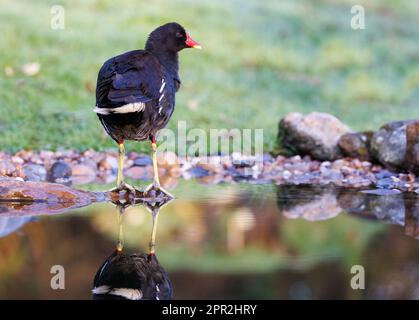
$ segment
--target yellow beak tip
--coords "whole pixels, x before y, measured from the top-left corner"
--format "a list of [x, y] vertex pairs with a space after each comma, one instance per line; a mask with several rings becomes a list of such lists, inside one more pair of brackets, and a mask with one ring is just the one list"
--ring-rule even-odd
[[193, 48], [197, 49], [201, 49], [203, 48], [199, 45], [194, 45]]

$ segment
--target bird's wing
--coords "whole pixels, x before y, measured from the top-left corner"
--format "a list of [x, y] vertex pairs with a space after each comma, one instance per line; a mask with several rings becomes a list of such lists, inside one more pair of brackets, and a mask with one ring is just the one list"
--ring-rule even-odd
[[106, 62], [99, 73], [96, 92], [97, 105], [96, 112], [103, 114], [137, 112], [142, 111], [149, 106], [156, 106], [162, 94], [165, 83], [164, 84], [163, 68], [157, 59], [149, 53], [145, 51], [138, 50], [129, 52], [111, 59]]

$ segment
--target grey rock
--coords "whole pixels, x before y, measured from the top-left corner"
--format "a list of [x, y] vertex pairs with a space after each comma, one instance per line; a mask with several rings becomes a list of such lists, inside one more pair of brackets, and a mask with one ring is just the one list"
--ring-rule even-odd
[[419, 175], [419, 120], [409, 124], [406, 129], [407, 136], [406, 141], [407, 139], [407, 147], [405, 163], [405, 168], [414, 174]]
[[211, 174], [210, 171], [205, 169], [200, 166], [197, 166], [192, 168], [187, 172], [192, 176], [190, 177], [196, 178], [200, 178], [208, 176]]
[[278, 138], [281, 139], [280, 144], [287, 148], [294, 150], [300, 154], [309, 155], [315, 159], [324, 160], [334, 160], [342, 157], [343, 155], [338, 145], [339, 138], [343, 135], [351, 132], [352, 130], [335, 117], [329, 114], [314, 112], [305, 116], [300, 113], [293, 112], [288, 114], [280, 121]]
[[140, 167], [152, 165], [152, 160], [149, 156], [145, 155], [141, 155], [134, 159], [133, 166], [140, 166]]
[[370, 152], [373, 158], [374, 158], [386, 167], [393, 170], [401, 170], [405, 169], [406, 145], [406, 126], [414, 121], [412, 120], [408, 120], [406, 121], [401, 121], [391, 122], [383, 126], [376, 132], [374, 134], [371, 140], [370, 148]]
[[30, 164], [25, 166], [24, 166], [23, 170], [25, 175], [25, 180], [28, 181], [33, 181], [37, 182], [41, 181], [45, 181], [47, 176], [47, 172], [45, 168], [43, 166], [35, 164]]
[[369, 151], [371, 137], [373, 136], [373, 132], [364, 132], [348, 133], [341, 136], [338, 143], [340, 148], [345, 156], [367, 161], [371, 160], [371, 157]]
[[49, 173], [49, 180], [55, 181], [60, 180], [67, 180], [71, 177], [72, 173], [72, 169], [70, 165], [67, 163], [63, 161], [56, 161], [52, 166]]

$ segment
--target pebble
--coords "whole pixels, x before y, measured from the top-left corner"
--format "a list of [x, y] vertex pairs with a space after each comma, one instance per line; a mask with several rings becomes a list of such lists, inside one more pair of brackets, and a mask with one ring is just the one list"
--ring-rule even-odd
[[49, 180], [54, 181], [63, 180], [67, 180], [71, 177], [72, 173], [72, 169], [70, 165], [67, 163], [63, 161], [58, 161], [54, 163], [50, 169], [49, 176]]
[[[254, 183], [262, 183], [273, 182], [277, 184], [300, 185], [298, 184], [321, 185], [333, 184], [344, 187], [371, 187], [381, 189], [394, 189], [413, 192], [419, 189], [419, 179], [412, 175], [392, 172], [370, 162], [356, 159], [346, 158], [330, 161], [311, 160], [308, 156], [295, 156], [287, 158], [283, 156], [274, 156], [265, 153], [259, 160], [253, 156], [247, 156], [236, 153], [232, 155], [217, 155], [206, 157], [185, 157], [179, 158], [172, 152], [158, 154], [159, 170], [161, 177], [166, 176], [172, 179], [196, 179], [201, 183], [211, 184], [224, 182], [245, 180]], [[72, 150], [56, 151], [42, 151], [38, 152], [22, 150], [15, 154], [0, 152], [0, 175], [12, 177], [22, 177], [26, 180], [37, 181], [49, 179], [55, 182], [66, 182], [73, 175], [72, 182], [87, 183], [94, 181], [113, 181], [117, 172], [118, 160], [116, 152], [97, 152], [90, 149], [82, 153]], [[126, 176], [135, 179], [143, 179], [150, 180], [153, 176], [152, 161], [148, 155], [134, 152], [128, 152], [124, 167]], [[44, 169], [48, 172], [46, 176]]]
[[192, 178], [199, 178], [206, 177], [206, 176], [210, 175], [210, 171], [200, 166], [196, 166], [187, 171], [189, 173]]
[[136, 157], [133, 161], [133, 166], [137, 166], [141, 167], [150, 166], [152, 165], [152, 160], [150, 156], [144, 155], [143, 155]]
[[151, 174], [152, 168], [150, 167], [151, 168], [136, 166], [134, 166], [126, 170], [125, 171], [125, 176], [127, 176], [129, 178], [137, 180], [144, 179], [149, 179], [153, 176]]
[[98, 169], [102, 171], [117, 170], [118, 166], [118, 160], [116, 157], [112, 156], [108, 155], [110, 156], [107, 156], [98, 162]]
[[42, 166], [37, 164], [30, 164], [28, 165], [23, 167], [23, 171], [25, 176], [25, 180], [27, 181], [31, 181], [36, 182], [45, 181], [47, 177], [47, 173], [46, 169]]
[[0, 175], [7, 176], [12, 176], [13, 174], [16, 170], [16, 166], [10, 161], [0, 161]]
[[75, 184], [86, 184], [95, 181], [97, 175], [96, 172], [95, 168], [86, 164], [77, 164], [73, 166], [72, 167], [72, 182]]

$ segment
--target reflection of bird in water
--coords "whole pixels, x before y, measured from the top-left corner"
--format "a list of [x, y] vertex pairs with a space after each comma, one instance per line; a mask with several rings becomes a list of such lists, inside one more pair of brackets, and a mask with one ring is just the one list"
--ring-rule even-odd
[[160, 203], [144, 204], [151, 212], [153, 217], [153, 225], [150, 244], [150, 253], [126, 254], [123, 251], [122, 226], [121, 219], [126, 206], [118, 206], [118, 216], [119, 232], [117, 248], [107, 259], [99, 269], [94, 279], [93, 288], [93, 299], [104, 299], [117, 300], [121, 299], [136, 300], [158, 300], [173, 299], [173, 290], [171, 282], [167, 273], [160, 264], [155, 254], [155, 239], [157, 227], [157, 219], [160, 208], [169, 202]]
[[158, 300], [173, 299], [173, 290], [171, 282], [168, 275], [159, 263], [154, 254], [135, 254], [127, 255], [120, 251], [116, 250], [105, 262], [101, 267], [95, 277], [94, 282], [93, 299], [118, 299], [139, 300], [143, 299], [150, 300]]
[[159, 190], [169, 196], [170, 194], [160, 187], [157, 165], [156, 152], [156, 135], [158, 131], [166, 126], [174, 110], [175, 104], [175, 94], [180, 86], [178, 71], [178, 52], [186, 48], [200, 48], [199, 44], [190, 37], [182, 26], [176, 23], [169, 23], [155, 29], [149, 36], [144, 49], [127, 52], [112, 58], [105, 62], [98, 75], [96, 93], [96, 108], [94, 109], [106, 131], [119, 145], [119, 158], [117, 184], [116, 190], [128, 189], [133, 190], [130, 186], [124, 183], [122, 174], [125, 151], [124, 140], [133, 140], [138, 141], [151, 140], [153, 165], [154, 169], [154, 181], [145, 191]]

